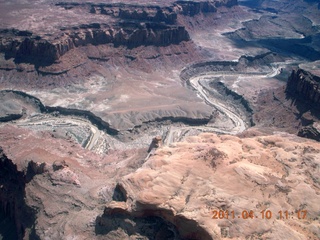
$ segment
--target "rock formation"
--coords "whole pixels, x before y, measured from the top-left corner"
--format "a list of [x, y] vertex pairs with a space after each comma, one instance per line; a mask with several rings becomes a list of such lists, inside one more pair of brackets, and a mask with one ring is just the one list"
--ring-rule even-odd
[[[108, 27], [108, 26], [100, 28], [100, 24], [89, 26], [74, 27], [71, 31], [64, 30], [61, 37], [57, 40], [53, 41], [40, 38], [38, 36], [24, 37], [15, 34], [21, 31], [11, 30], [3, 30], [2, 33], [6, 32], [7, 37], [2, 37], [1, 42], [0, 51], [5, 53], [6, 58], [15, 58], [15, 62], [27, 62], [39, 65], [49, 65], [60, 58], [63, 55], [70, 50], [80, 46], [85, 46], [89, 44], [97, 45], [102, 44], [114, 44], [116, 47], [122, 45], [132, 48], [144, 45], [166, 46], [172, 44], [178, 44], [182, 41], [189, 41], [189, 36], [183, 26], [169, 26], [158, 23], [147, 23], [143, 24], [137, 23], [128, 23], [121, 26]], [[73, 30], [78, 28], [78, 31]]]
[[[297, 134], [301, 137], [307, 137], [318, 141], [317, 124], [320, 118], [319, 107], [319, 98], [320, 94], [319, 87], [319, 81], [318, 68], [314, 68], [313, 71], [309, 71], [299, 68], [291, 71], [286, 83], [284, 86], [266, 91], [260, 93], [258, 99], [253, 108], [253, 122], [259, 127], [275, 129], [277, 128], [290, 133]], [[313, 62], [311, 65], [314, 66]]]
[[19, 239], [23, 239], [27, 235], [31, 237], [34, 235], [35, 228], [34, 224], [35, 218], [35, 210], [29, 207], [24, 200], [25, 196], [25, 187], [27, 182], [26, 175], [29, 173], [20, 171], [17, 167], [3, 152], [2, 148], [0, 148], [0, 202], [1, 212], [6, 216], [8, 216], [14, 221], [16, 234], [0, 231], [5, 236], [15, 236]]
[[314, 106], [318, 107], [320, 103], [320, 77], [318, 76], [312, 75], [312, 74], [301, 69], [296, 69], [298, 70], [294, 70], [288, 80], [286, 91], [294, 97], [298, 97], [303, 99], [303, 100], [311, 102]]
[[90, 14], [97, 14], [106, 15], [106, 19], [112, 24], [96, 23], [84, 24], [77, 26], [66, 27], [62, 26], [53, 34], [46, 34], [15, 29], [0, 29], [0, 52], [5, 53], [5, 59], [14, 58], [16, 63], [26, 62], [34, 64], [39, 67], [49, 65], [56, 61], [70, 50], [82, 46], [91, 45], [112, 44], [116, 47], [121, 46], [132, 48], [149, 45], [156, 46], [167, 46], [173, 44], [178, 44], [183, 41], [189, 41], [190, 37], [184, 26], [176, 25], [177, 14], [180, 14], [192, 16], [204, 12], [212, 12], [216, 11], [217, 7], [225, 6], [230, 7], [237, 5], [237, 0], [217, 1], [179, 1], [164, 7], [127, 4], [123, 3], [119, 4], [69, 3], [62, 2], [56, 4], [56, 7], [62, 7], [67, 10], [77, 8], [90, 12]]
[[162, 146], [162, 137], [160, 136], [156, 136], [158, 137], [153, 138], [148, 150], [148, 152], [152, 152], [151, 151], [156, 149]]
[[218, 7], [225, 6], [230, 7], [234, 6], [238, 4], [237, 0], [223, 0], [221, 1], [177, 1], [175, 2], [175, 6], [178, 12], [178, 13], [189, 16], [194, 16], [200, 13], [203, 13], [216, 12]]
[[320, 126], [319, 122], [316, 122], [303, 128], [298, 132], [298, 136], [303, 137], [310, 138], [308, 139], [313, 139], [320, 142]]
[[[116, 183], [113, 181], [123, 174], [127, 174], [140, 165], [139, 160], [145, 156], [146, 150], [125, 151], [121, 153], [117, 152], [112, 153], [107, 156], [99, 156], [83, 149], [72, 141], [66, 140], [60, 140], [49, 134], [39, 135], [33, 132], [7, 125], [0, 128], [0, 141], [3, 148], [0, 153], [0, 202], [1, 206], [0, 217], [4, 215], [13, 220], [14, 228], [17, 233], [18, 237], [13, 239], [63, 239], [73, 235], [78, 239], [99, 239], [95, 233], [95, 219], [103, 208], [101, 204], [111, 201]], [[132, 168], [117, 168], [112, 162], [125, 165], [129, 164]], [[0, 227], [0, 236], [8, 236], [3, 231]], [[18, 151], [9, 150], [14, 149]]]
[[268, 52], [255, 56], [242, 56], [236, 61], [212, 61], [200, 62], [191, 64], [183, 69], [180, 74], [180, 78], [184, 81], [188, 81], [191, 77], [207, 73], [208, 72], [232, 72], [247, 73], [249, 74], [253, 72], [258, 73], [256, 72], [261, 72], [261, 73], [270, 71], [271, 64], [277, 61], [281, 61], [282, 57], [272, 52]]
[[[176, 235], [178, 239], [207, 239], [238, 238], [280, 238], [282, 234], [291, 239], [302, 239], [306, 237], [316, 239], [320, 236], [318, 219], [320, 211], [319, 206], [319, 143], [301, 139], [295, 136], [280, 133], [269, 136], [252, 137], [259, 132], [249, 131], [241, 138], [229, 136], [218, 136], [211, 134], [205, 134], [190, 138], [183, 142], [159, 149], [139, 170], [123, 178], [120, 183], [126, 197], [108, 204], [103, 213], [97, 220], [101, 234], [107, 238], [121, 231], [125, 232], [129, 231], [129, 227], [119, 223], [120, 228], [111, 227], [109, 219], [116, 219], [120, 222], [133, 221], [142, 221], [145, 217], [161, 218], [173, 225], [170, 235]], [[309, 213], [303, 220], [299, 214], [305, 210]], [[255, 213], [250, 217], [245, 217], [246, 211]], [[271, 214], [267, 220], [263, 213], [267, 211]], [[289, 215], [285, 216], [278, 211], [288, 211]], [[219, 211], [224, 212], [219, 216], [214, 214]], [[226, 211], [236, 213], [226, 216]]]

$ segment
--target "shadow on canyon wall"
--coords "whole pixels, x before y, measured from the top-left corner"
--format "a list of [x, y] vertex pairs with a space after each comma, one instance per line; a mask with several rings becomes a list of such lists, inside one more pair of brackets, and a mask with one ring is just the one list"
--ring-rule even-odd
[[40, 240], [35, 232], [34, 226], [36, 218], [36, 211], [30, 207], [26, 205], [25, 200], [25, 189], [26, 179], [24, 173], [20, 171], [18, 171], [17, 166], [13, 164], [11, 160], [4, 154], [2, 149], [0, 147], [0, 186], [2, 186], [0, 189], [0, 205], [1, 209], [0, 214], [0, 237], [2, 234], [3, 240], [22, 239], [26, 236], [29, 236], [29, 239]]
[[285, 92], [286, 96], [286, 100], [291, 101], [291, 105], [295, 107], [298, 111], [297, 118], [302, 120], [302, 125], [304, 126], [312, 124], [314, 122], [313, 118], [307, 116], [313, 116], [320, 119], [320, 88], [319, 90], [320, 82], [320, 77], [315, 76], [310, 73], [305, 71], [301, 69], [294, 69], [288, 79], [287, 86]]
[[289, 55], [296, 55], [304, 58], [310, 61], [320, 60], [320, 52], [313, 45], [313, 41], [320, 41], [320, 34], [315, 35], [300, 39], [279, 39], [275, 38], [261, 39], [249, 41], [244, 40], [235, 33], [225, 33], [226, 36], [233, 41], [235, 48], [256, 47], [264, 47], [268, 49], [273, 52], [276, 52], [280, 54]]

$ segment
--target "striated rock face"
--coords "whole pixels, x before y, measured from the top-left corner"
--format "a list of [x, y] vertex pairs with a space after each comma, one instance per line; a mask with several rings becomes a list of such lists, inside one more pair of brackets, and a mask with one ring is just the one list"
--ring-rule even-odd
[[31, 99], [27, 101], [24, 100], [26, 96], [17, 94], [13, 90], [12, 92], [8, 91], [0, 91], [0, 122], [7, 122], [19, 119], [29, 112], [39, 112], [41, 108], [41, 104], [37, 105], [41, 102], [36, 100], [38, 99]]
[[210, 61], [194, 63], [186, 67], [181, 71], [180, 76], [181, 80], [188, 81], [191, 77], [204, 74], [208, 72], [233, 72], [246, 73], [250, 74], [250, 72], [266, 72], [270, 71], [270, 67], [273, 62], [281, 61], [282, 57], [277, 54], [272, 52], [266, 52], [268, 53], [261, 54], [253, 57], [251, 56], [241, 56], [238, 61]]
[[188, 34], [184, 27], [180, 26], [169, 26], [159, 23], [124, 23], [119, 26], [110, 27], [97, 25], [98, 27], [93, 28], [89, 26], [76, 28], [77, 30], [71, 29], [73, 30], [64, 29], [61, 37], [54, 41], [42, 39], [38, 37], [33, 36], [25, 38], [16, 35], [17, 30], [2, 30], [7, 33], [1, 40], [0, 51], [5, 53], [7, 58], [14, 57], [16, 62], [28, 62], [38, 64], [50, 64], [57, 60], [63, 55], [70, 50], [80, 46], [85, 46], [89, 44], [97, 45], [104, 44], [114, 44], [115, 47], [122, 45], [132, 48], [144, 45], [167, 46], [171, 44], [178, 44], [183, 41], [187, 41], [190, 39]]
[[[85, 14], [94, 15], [100, 15], [99, 22], [91, 22], [87, 24], [73, 25], [65, 26], [60, 24], [59, 28], [47, 34], [40, 32], [23, 31], [12, 28], [4, 29], [0, 30], [0, 52], [5, 53], [5, 59], [14, 58], [16, 63], [26, 62], [40, 66], [49, 65], [56, 61], [62, 56], [72, 49], [82, 46], [108, 44], [112, 44], [116, 47], [123, 46], [130, 48], [135, 48], [141, 46], [167, 46], [191, 40], [184, 26], [177, 25], [177, 15], [179, 14], [192, 16], [201, 13], [216, 11], [217, 7], [224, 6], [230, 7], [237, 4], [237, 0], [222, 0], [220, 1], [180, 1], [160, 6], [114, 3], [116, 4], [76, 3], [70, 3], [62, 2], [55, 5], [56, 8], [63, 8], [67, 11], [72, 10], [81, 11]], [[104, 17], [105, 21], [101, 21]]]
[[307, 126], [303, 128], [298, 132], [298, 136], [304, 137], [312, 139], [319, 141], [320, 141], [320, 123], [318, 122], [316, 122], [311, 125]]
[[168, 6], [166, 7], [155, 6], [147, 4], [147, 5], [128, 4], [122, 3], [115, 3], [111, 4], [101, 3], [97, 4], [93, 3], [82, 3], [84, 4], [66, 2], [63, 2], [55, 4], [66, 9], [78, 8], [89, 9], [91, 14], [96, 14], [107, 15], [115, 18], [119, 18], [125, 20], [149, 21], [158, 22], [163, 22], [167, 24], [175, 24], [177, 19], [177, 12], [175, 12], [173, 8]]
[[177, 1], [176, 3], [176, 7], [180, 10], [178, 10], [181, 14], [189, 16], [193, 16], [199, 14], [199, 13], [203, 13], [216, 12], [217, 8], [221, 6], [225, 6], [229, 7], [237, 5], [237, 0], [231, 0], [223, 1], [205, 1], [201, 2], [195, 1]]
[[57, 50], [54, 45], [45, 40], [41, 40], [39, 36], [33, 36], [31, 32], [25, 31], [20, 31], [16, 29], [4, 29], [0, 30], [1, 38], [0, 36], [1, 41], [0, 46], [0, 51], [5, 53], [6, 58], [15, 58], [17, 62], [27, 60], [24, 58], [29, 57], [33, 60], [40, 58], [45, 60], [51, 62], [55, 60], [59, 57]]
[[189, 36], [183, 26], [169, 26], [159, 23], [121, 23], [120, 25], [113, 28], [108, 28], [107, 26], [95, 29], [80, 30], [69, 33], [66, 33], [66, 37], [56, 44], [59, 54], [62, 55], [67, 51], [75, 47], [82, 46], [89, 44], [97, 45], [102, 44], [112, 43], [116, 46], [123, 45], [132, 48], [144, 45], [166, 46], [172, 44], [177, 44], [183, 41], [189, 41]]
[[315, 106], [319, 106], [320, 102], [320, 77], [318, 76], [313, 75], [310, 73], [306, 71], [301, 69], [296, 69], [298, 70], [293, 70], [291, 75], [288, 80], [286, 91], [292, 95], [292, 96], [301, 98], [305, 100], [309, 101], [315, 105]]
[[65, 2], [57, 3], [56, 6], [62, 7], [66, 9], [79, 8], [90, 9], [90, 13], [95, 14], [100, 14], [107, 15], [125, 20], [149, 21], [158, 22], [163, 22], [167, 24], [175, 24], [177, 19], [177, 15], [180, 14], [189, 16], [193, 16], [202, 13], [216, 12], [217, 8], [222, 6], [231, 7], [238, 5], [238, 0], [218, 0], [210, 1], [204, 0], [196, 1], [176, 1], [160, 3], [156, 3], [160, 6], [155, 6], [149, 2], [144, 5], [139, 4], [111, 3], [101, 3], [97, 4], [93, 3], [75, 3]]

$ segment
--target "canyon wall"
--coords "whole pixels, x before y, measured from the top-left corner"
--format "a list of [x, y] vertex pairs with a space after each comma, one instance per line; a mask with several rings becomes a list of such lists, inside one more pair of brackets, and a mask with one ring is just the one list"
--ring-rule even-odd
[[210, 61], [194, 63], [186, 67], [181, 71], [180, 76], [181, 80], [188, 81], [192, 77], [197, 76], [211, 72], [225, 72], [239, 74], [243, 73], [250, 74], [257, 73], [261, 73], [270, 71], [270, 64], [282, 58], [275, 53], [271, 52], [266, 53], [255, 56], [241, 56], [238, 61]]
[[320, 102], [320, 77], [312, 74], [302, 69], [295, 69], [297, 70], [293, 70], [291, 75], [288, 79], [287, 88], [286, 87], [286, 92], [290, 94], [291, 96], [301, 98], [299, 99], [305, 100], [311, 103], [315, 106], [319, 106]]
[[238, 4], [237, 0], [222, 0], [220, 1], [177, 1], [175, 4], [178, 10], [179, 14], [181, 14], [189, 16], [194, 16], [200, 13], [205, 13], [216, 12], [217, 8], [223, 6], [230, 7], [234, 6]]
[[62, 26], [50, 33], [38, 32], [24, 31], [12, 28], [0, 29], [0, 52], [5, 53], [5, 60], [13, 58], [16, 63], [26, 62], [40, 66], [49, 65], [56, 61], [63, 55], [72, 49], [82, 46], [90, 45], [113, 44], [114, 47], [123, 46], [130, 48], [135, 48], [141, 46], [167, 46], [191, 40], [185, 26], [177, 25], [176, 21], [178, 14], [193, 16], [200, 13], [215, 12], [217, 8], [222, 6], [231, 7], [238, 4], [236, 0], [222, 0], [220, 1], [179, 1], [163, 7], [148, 5], [118, 4], [72, 3], [63, 2], [55, 4], [54, 8], [63, 8], [67, 11], [72, 10], [79, 11], [84, 14], [95, 15], [103, 15], [105, 19], [102, 24], [100, 17], [100, 22], [92, 22], [75, 26]]
[[320, 77], [311, 73], [308, 71], [299, 68], [292, 71], [287, 83], [286, 92], [290, 98], [296, 100], [295, 103], [298, 107], [303, 103], [307, 107], [301, 108], [300, 106], [300, 111], [302, 115], [302, 123], [304, 126], [298, 131], [298, 136], [313, 139], [320, 142], [320, 133], [319, 120], [320, 116], [319, 112], [320, 106]]
[[7, 217], [14, 221], [16, 234], [6, 232], [2, 229], [0, 234], [3, 234], [3, 236], [15, 236], [19, 239], [23, 239], [28, 236], [32, 239], [40, 239], [34, 234], [34, 229], [35, 215], [34, 210], [27, 206], [24, 200], [25, 192], [26, 176], [24, 172], [18, 170], [16, 165], [4, 154], [2, 148], [0, 148], [0, 202], [1, 212]]
[[46, 65], [52, 63], [57, 60], [63, 55], [70, 50], [80, 46], [85, 46], [89, 44], [95, 45], [106, 44], [112, 44], [116, 47], [123, 45], [132, 48], [144, 45], [167, 46], [171, 44], [178, 44], [183, 41], [189, 41], [190, 39], [188, 32], [181, 26], [169, 26], [159, 23], [124, 23], [118, 26], [108, 27], [109, 26], [100, 27], [100, 24], [84, 26], [75, 27], [76, 30], [72, 29], [64, 29], [63, 33], [59, 38], [52, 41], [49, 39], [43, 39], [37, 36], [24, 37], [16, 34], [20, 32], [14, 29], [4, 30], [1, 32], [7, 32], [6, 37], [2, 37], [0, 45], [0, 51], [5, 53], [5, 58], [15, 58], [16, 62], [42, 63]]

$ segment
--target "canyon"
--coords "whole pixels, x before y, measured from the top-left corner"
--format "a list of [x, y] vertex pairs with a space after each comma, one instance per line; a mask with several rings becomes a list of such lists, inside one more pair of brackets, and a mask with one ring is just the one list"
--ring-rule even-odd
[[0, 239], [238, 239], [320, 239], [320, 233], [320, 142], [320, 47], [320, 23], [318, 1], [236, 0], [155, 1], [77, 0], [67, 1], [14, 1], [0, 3]]

